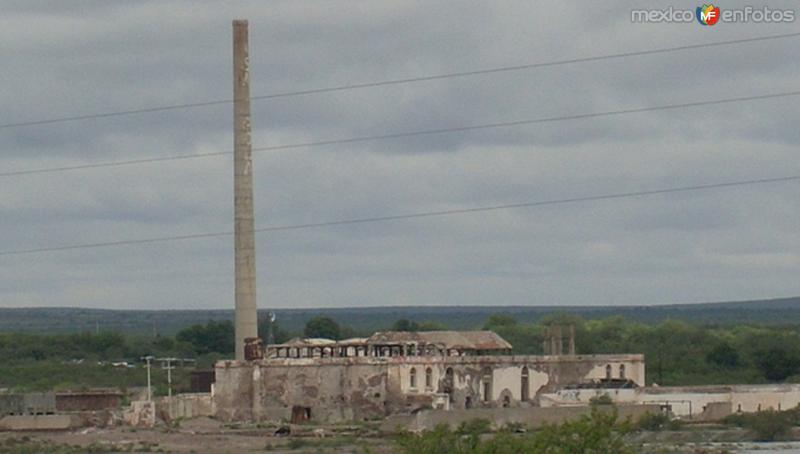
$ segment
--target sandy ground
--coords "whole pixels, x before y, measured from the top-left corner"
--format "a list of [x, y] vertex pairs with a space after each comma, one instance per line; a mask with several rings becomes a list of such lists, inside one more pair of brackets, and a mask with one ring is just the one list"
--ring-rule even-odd
[[184, 422], [177, 428], [136, 429], [128, 427], [120, 427], [104, 429], [89, 428], [63, 432], [0, 432], [0, 444], [9, 438], [20, 439], [25, 436], [33, 442], [45, 441], [58, 445], [68, 445], [90, 449], [107, 448], [109, 453], [120, 452], [226, 453], [266, 452], [287, 453], [321, 452], [358, 454], [365, 453], [383, 454], [392, 452], [390, 441], [375, 434], [365, 435], [359, 430], [337, 428], [335, 436], [330, 429], [324, 430], [324, 435], [307, 428], [295, 427], [293, 436], [275, 436], [275, 427], [265, 428], [251, 427], [241, 428], [224, 426], [213, 420], [203, 418]]
[[[292, 426], [292, 436], [275, 436], [276, 426], [248, 426], [226, 425], [209, 418], [200, 418], [181, 422], [179, 426], [173, 428], [135, 429], [130, 427], [100, 428], [86, 428], [73, 431], [47, 432], [0, 432], [0, 452], [5, 453], [62, 453], [75, 454], [85, 452], [100, 453], [148, 452], [195, 453], [295, 453], [389, 454], [393, 452], [393, 444], [390, 436], [378, 432], [375, 427], [361, 425], [355, 426], [332, 426], [323, 428], [312, 426]], [[717, 453], [800, 453], [800, 442], [756, 443], [736, 440], [736, 431], [731, 431], [728, 437], [721, 437], [715, 432], [684, 431], [675, 433], [648, 433], [645, 438], [637, 441], [646, 452]], [[34, 445], [42, 442], [50, 443], [47, 449], [25, 450], [25, 444]], [[9, 440], [20, 445], [18, 450], [7, 450]], [[56, 450], [70, 445], [73, 449]], [[686, 436], [696, 439], [690, 442]], [[720, 439], [731, 438], [723, 443]]]

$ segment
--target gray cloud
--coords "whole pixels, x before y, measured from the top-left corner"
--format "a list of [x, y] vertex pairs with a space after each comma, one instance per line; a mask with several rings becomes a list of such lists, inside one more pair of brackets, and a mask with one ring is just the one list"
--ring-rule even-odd
[[[231, 98], [230, 20], [250, 19], [253, 95], [794, 32], [798, 24], [717, 24], [631, 24], [630, 9], [652, 7], [638, 2], [605, 2], [592, 8], [565, 2], [175, 2], [8, 2], [0, 22], [0, 52], [3, 58], [0, 123]], [[423, 219], [258, 234], [259, 299], [262, 307], [318, 307], [405, 304], [643, 304], [794, 296], [800, 293], [796, 277], [800, 263], [800, 185], [788, 183]], [[382, 141], [255, 153], [257, 223], [260, 227], [584, 196], [800, 173], [797, 99], [789, 98]], [[254, 146], [269, 146], [357, 136], [559, 116], [797, 90], [798, 46], [796, 38], [728, 47], [253, 102]], [[8, 250], [232, 230], [231, 156], [123, 167], [0, 178], [0, 250]], [[224, 308], [232, 306], [232, 237], [0, 257], [0, 306], [73, 306], [123, 308]], [[231, 105], [218, 106], [0, 130], [0, 167], [10, 170], [231, 150]], [[769, 6], [793, 8], [795, 3], [774, 1]], [[697, 4], [680, 1], [673, 6], [693, 9]]]

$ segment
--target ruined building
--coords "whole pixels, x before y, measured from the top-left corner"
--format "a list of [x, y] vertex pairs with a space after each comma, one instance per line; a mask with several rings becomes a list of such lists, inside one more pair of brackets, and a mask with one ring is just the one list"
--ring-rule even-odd
[[214, 406], [218, 417], [225, 420], [289, 419], [348, 420], [378, 417], [428, 408], [459, 408], [538, 405], [541, 392], [554, 392], [566, 385], [602, 380], [619, 380], [639, 385], [644, 384], [644, 361], [642, 355], [613, 355], [581, 356], [574, 353], [574, 329], [570, 329], [569, 344], [565, 350], [561, 327], [551, 327], [548, 332], [543, 356], [511, 356], [511, 345], [494, 333], [485, 331], [396, 332], [377, 333], [366, 339], [354, 339], [338, 342], [321, 339], [297, 339], [286, 344], [262, 347], [258, 338], [257, 323], [255, 251], [250, 100], [250, 64], [247, 20], [235, 20], [233, 24], [234, 148], [235, 360], [219, 362], [215, 367]]
[[[370, 337], [337, 341], [322, 339], [297, 339], [251, 352], [250, 360], [217, 362], [215, 369], [216, 377], [214, 400], [217, 417], [227, 421], [290, 420], [296, 422], [305, 420], [334, 421], [371, 419], [399, 413], [410, 413], [427, 408], [454, 409], [498, 407], [539, 406], [541, 395], [555, 392], [571, 385], [611, 382], [628, 384], [631, 388], [645, 384], [644, 356], [639, 354], [575, 355], [574, 330], [551, 327], [546, 337], [546, 355], [512, 355], [510, 344], [495, 333], [486, 331], [378, 332]], [[561, 334], [566, 331], [569, 335], [566, 340]]]

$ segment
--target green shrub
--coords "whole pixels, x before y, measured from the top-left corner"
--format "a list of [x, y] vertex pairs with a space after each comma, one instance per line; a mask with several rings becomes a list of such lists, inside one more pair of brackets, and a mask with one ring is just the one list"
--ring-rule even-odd
[[477, 418], [467, 421], [461, 423], [456, 430], [456, 434], [461, 435], [479, 435], [491, 432], [491, 424], [490, 420]]
[[607, 394], [604, 394], [590, 398], [589, 402], [591, 406], [604, 405], [613, 405], [614, 403], [611, 397]]
[[307, 446], [308, 444], [309, 443], [305, 440], [300, 438], [291, 438], [287, 444], [287, 449], [293, 450], [300, 449]]
[[763, 412], [730, 415], [723, 420], [724, 424], [732, 425], [750, 430], [757, 441], [774, 441], [786, 438], [789, 434], [792, 426], [797, 423], [798, 410], [779, 411], [768, 410]]
[[781, 439], [787, 436], [791, 428], [792, 424], [787, 414], [780, 412], [770, 410], [768, 411], [751, 414], [746, 427], [753, 431], [758, 441], [773, 441]]
[[682, 426], [681, 422], [676, 419], [671, 419], [666, 413], [650, 413], [648, 412], [639, 418], [634, 426], [635, 430], [661, 431], [662, 430], [679, 430]]
[[629, 430], [627, 423], [619, 423], [616, 411], [603, 411], [599, 409], [593, 409], [590, 415], [558, 425], [548, 425], [533, 433], [517, 434], [504, 430], [490, 437], [481, 437], [478, 430], [480, 424], [475, 422], [472, 431], [452, 431], [445, 425], [438, 426], [434, 429], [417, 434], [403, 433], [397, 439], [398, 452], [405, 454], [513, 454], [521, 453], [538, 454], [632, 454], [633, 450], [625, 441], [624, 436]]
[[450, 430], [447, 425], [438, 425], [434, 429], [425, 431], [419, 434], [404, 432], [398, 435], [396, 442], [400, 453], [409, 454], [443, 454], [447, 453], [460, 454], [466, 454], [474, 452], [479, 440], [477, 437], [463, 437]]
[[528, 428], [525, 424], [517, 422], [508, 422], [503, 426], [501, 430], [507, 432], [516, 433], [520, 433], [527, 432]]

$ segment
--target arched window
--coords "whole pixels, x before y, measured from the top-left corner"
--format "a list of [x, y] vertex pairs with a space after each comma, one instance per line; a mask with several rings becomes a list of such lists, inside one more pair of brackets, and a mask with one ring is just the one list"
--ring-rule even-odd
[[425, 372], [425, 384], [426, 388], [432, 388], [433, 384], [432, 368], [428, 367]]
[[521, 401], [529, 401], [529, 371], [527, 367], [523, 367], [521, 374]]
[[619, 378], [622, 379], [626, 379], [625, 365], [623, 364], [622, 363], [619, 367]]
[[416, 368], [411, 368], [410, 373], [410, 388], [416, 388], [417, 386], [417, 373]]
[[611, 365], [607, 365], [606, 368], [606, 378], [607, 380], [611, 380], [612, 378], [612, 367]]

